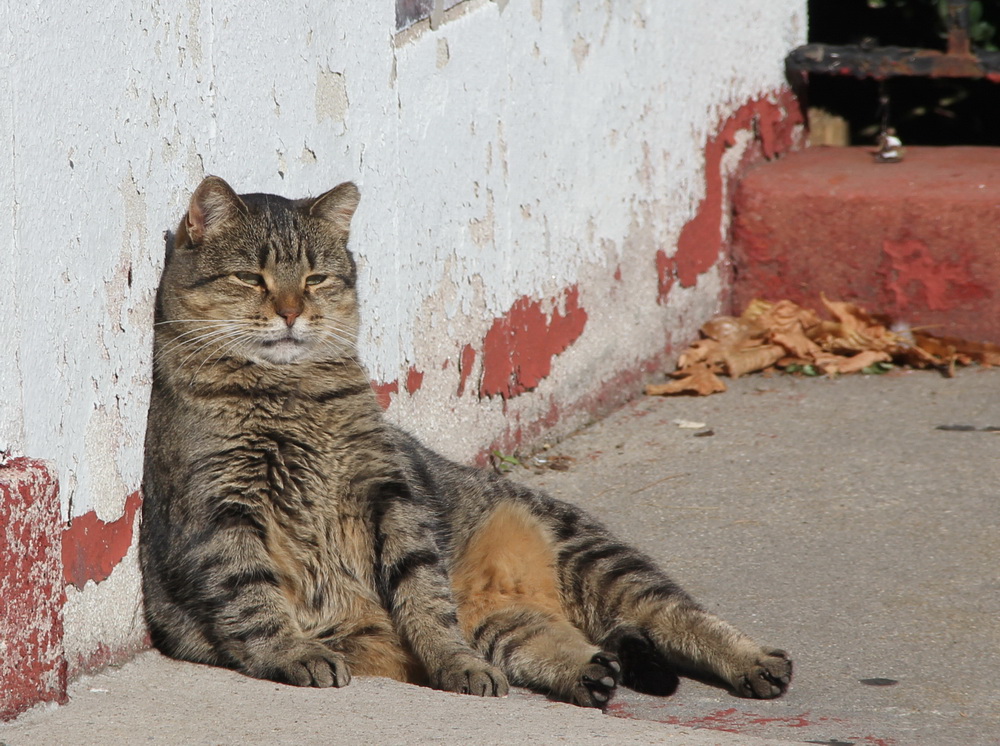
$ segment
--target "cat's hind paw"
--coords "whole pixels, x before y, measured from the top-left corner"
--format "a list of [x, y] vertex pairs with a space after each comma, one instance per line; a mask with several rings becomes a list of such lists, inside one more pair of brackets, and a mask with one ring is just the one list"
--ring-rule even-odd
[[570, 697], [572, 703], [580, 706], [602, 708], [606, 707], [613, 696], [620, 680], [622, 668], [617, 656], [603, 651], [595, 654], [581, 670], [579, 679], [575, 685]]
[[792, 677], [792, 663], [787, 654], [781, 650], [768, 649], [762, 650], [760, 655], [751, 668], [742, 675], [736, 682], [735, 693], [742, 697], [766, 699], [779, 697], [786, 692]]

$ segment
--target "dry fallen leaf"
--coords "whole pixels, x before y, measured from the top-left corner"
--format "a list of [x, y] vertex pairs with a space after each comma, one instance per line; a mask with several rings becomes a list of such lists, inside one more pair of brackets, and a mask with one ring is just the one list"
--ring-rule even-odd
[[688, 394], [707, 395], [727, 390], [718, 374], [725, 373], [734, 378], [756, 371], [797, 366], [809, 375], [827, 374], [831, 376], [859, 372], [884, 372], [896, 364], [922, 368], [936, 367], [947, 375], [954, 375], [956, 366], [976, 362], [983, 365], [1000, 365], [1000, 345], [934, 335], [918, 330], [893, 330], [890, 319], [869, 312], [853, 303], [829, 300], [821, 294], [822, 305], [833, 318], [824, 321], [814, 309], [802, 307], [787, 299], [774, 303], [760, 299], [752, 300], [740, 317], [720, 316], [701, 327], [702, 338], [679, 356], [677, 370], [671, 375], [675, 380], [663, 384], [647, 386], [646, 393], [652, 395]]
[[720, 316], [706, 323], [701, 328], [701, 333], [708, 338], [726, 344], [737, 344], [753, 338], [762, 338], [767, 330], [758, 324], [747, 319], [727, 316]]
[[974, 342], [952, 337], [932, 335], [915, 329], [913, 335], [917, 347], [933, 354], [942, 354], [937, 350], [948, 351], [953, 355], [966, 358], [970, 361], [989, 366], [1000, 365], [1000, 345], [982, 342]]
[[884, 351], [872, 350], [866, 350], [851, 356], [837, 355], [829, 353], [819, 353], [816, 358], [816, 365], [827, 375], [848, 374], [858, 372], [878, 362], [887, 362], [891, 360], [891, 356]]
[[687, 393], [706, 395], [725, 391], [726, 387], [723, 381], [716, 376], [709, 366], [704, 363], [696, 363], [681, 371], [674, 374], [678, 379], [665, 384], [651, 384], [646, 387], [646, 395], [661, 395]]
[[718, 341], [711, 339], [702, 339], [692, 343], [689, 349], [682, 353], [678, 361], [679, 368], [687, 368], [696, 364], [703, 363], [714, 365], [722, 362], [723, 356], [723, 347]]
[[779, 345], [757, 345], [733, 350], [725, 354], [723, 359], [726, 371], [731, 378], [737, 378], [747, 373], [761, 370], [771, 366], [786, 355], [786, 349]]
[[748, 321], [753, 321], [771, 333], [779, 332], [788, 333], [807, 330], [816, 326], [821, 322], [815, 311], [803, 308], [789, 300], [783, 300], [773, 304], [756, 298], [749, 305], [741, 317]]

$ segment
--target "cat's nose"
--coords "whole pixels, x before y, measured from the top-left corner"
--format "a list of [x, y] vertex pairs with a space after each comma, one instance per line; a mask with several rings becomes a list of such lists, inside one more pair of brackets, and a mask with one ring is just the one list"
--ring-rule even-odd
[[291, 328], [294, 324], [296, 320], [304, 311], [304, 303], [302, 298], [293, 293], [278, 293], [273, 300], [275, 312], [284, 319], [287, 327]]
[[301, 308], [287, 307], [279, 308], [277, 310], [278, 315], [284, 318], [286, 324], [289, 328], [293, 326], [296, 320], [301, 314]]

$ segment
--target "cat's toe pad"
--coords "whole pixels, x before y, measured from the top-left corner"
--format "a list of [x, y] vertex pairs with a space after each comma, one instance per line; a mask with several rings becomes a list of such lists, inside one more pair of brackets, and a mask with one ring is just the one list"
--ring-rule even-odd
[[340, 654], [319, 643], [312, 645], [304, 645], [295, 647], [279, 657], [254, 661], [247, 668], [246, 673], [253, 676], [296, 686], [325, 688], [346, 686], [352, 680], [345, 658]]
[[738, 680], [735, 689], [737, 694], [744, 697], [765, 699], [778, 697], [786, 692], [792, 677], [792, 663], [787, 654], [781, 650], [762, 650], [761, 654], [750, 668]]
[[441, 669], [434, 678], [434, 687], [442, 690], [479, 696], [502, 697], [508, 694], [509, 686], [506, 676], [498, 669], [482, 660], [470, 656], [459, 658]]
[[579, 679], [574, 687], [570, 698], [573, 703], [581, 706], [590, 707], [604, 708], [612, 698], [621, 678], [621, 665], [617, 657], [610, 653], [602, 651], [594, 655], [590, 660], [581, 670]]

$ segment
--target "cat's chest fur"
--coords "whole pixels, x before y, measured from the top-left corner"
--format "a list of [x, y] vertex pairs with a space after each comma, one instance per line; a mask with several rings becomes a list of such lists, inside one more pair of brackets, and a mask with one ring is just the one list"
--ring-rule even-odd
[[[188, 406], [174, 408], [173, 415], [186, 422], [187, 438], [174, 440], [191, 444], [195, 452], [180, 459], [196, 465], [195, 478], [204, 489], [185, 491], [187, 495], [233, 495], [251, 505], [263, 522], [268, 552], [279, 571], [280, 586], [293, 607], [313, 612], [317, 619], [356, 614], [359, 606], [378, 606], [374, 576], [375, 556], [372, 505], [357, 484], [387, 465], [379, 412], [363, 401], [347, 408], [339, 398], [310, 390], [307, 384], [258, 388], [247, 395], [246, 380], [227, 394], [204, 397], [181, 394]], [[211, 459], [200, 459], [197, 452], [225, 455], [225, 469]], [[231, 424], [227, 429], [218, 427], [223, 420]]]

